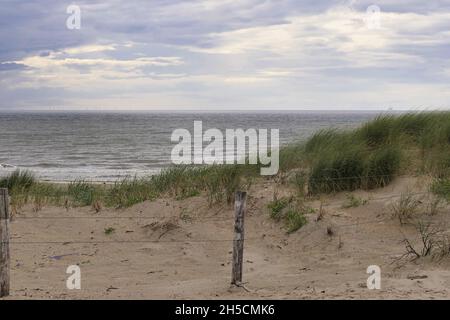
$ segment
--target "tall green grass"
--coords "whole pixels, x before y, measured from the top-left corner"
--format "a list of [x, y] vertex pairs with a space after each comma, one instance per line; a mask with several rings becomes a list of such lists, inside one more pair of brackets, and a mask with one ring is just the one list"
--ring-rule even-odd
[[319, 131], [304, 143], [293, 148], [289, 147], [285, 150], [281, 150], [281, 170], [288, 171], [294, 168], [305, 168], [310, 172], [306, 183], [311, 194], [336, 192], [361, 188], [369, 189], [387, 186], [399, 173], [424, 173], [443, 178], [450, 176], [450, 112], [419, 112], [396, 115], [389, 114], [381, 115], [353, 130], [340, 130], [330, 129]]
[[16, 170], [7, 176], [0, 179], [0, 188], [7, 188], [11, 190], [14, 189], [23, 189], [27, 190], [28, 189], [37, 181], [32, 173], [28, 171], [24, 171]]
[[87, 182], [83, 180], [76, 180], [76, 181], [69, 183], [67, 190], [67, 197], [72, 200], [73, 205], [78, 206], [85, 206], [92, 205], [97, 195], [101, 192], [99, 188], [94, 185]]
[[393, 180], [400, 167], [401, 160], [402, 154], [400, 147], [396, 146], [386, 146], [383, 148], [377, 149], [372, 152], [369, 157], [365, 166], [365, 175], [364, 179], [365, 187], [369, 189], [386, 186]]
[[365, 163], [360, 151], [356, 149], [349, 149], [342, 152], [337, 152], [331, 153], [331, 149], [326, 157], [319, 158], [317, 162], [312, 165], [309, 181], [309, 190], [313, 193], [328, 192], [348, 190], [354, 190], [361, 187], [365, 169]]
[[121, 208], [128, 207], [141, 202], [163, 196], [173, 197], [180, 200], [199, 195], [204, 192], [207, 197], [210, 205], [223, 202], [231, 203], [236, 190], [248, 189], [257, 170], [246, 165], [213, 165], [211, 166], [176, 166], [165, 169], [159, 174], [143, 178], [126, 178], [118, 181], [111, 185], [100, 185], [81, 180], [74, 181], [65, 185], [61, 185], [37, 182], [31, 173], [17, 171], [0, 180], [0, 187], [5, 187], [9, 189], [16, 209], [19, 210], [25, 203], [30, 202], [34, 203], [37, 209], [46, 204], [62, 205], [75, 207], [84, 206], [93, 206], [98, 202], [108, 207]]

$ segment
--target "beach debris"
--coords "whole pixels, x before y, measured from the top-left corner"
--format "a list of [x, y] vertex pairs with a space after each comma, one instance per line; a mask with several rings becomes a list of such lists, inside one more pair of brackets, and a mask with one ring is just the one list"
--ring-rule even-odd
[[108, 292], [112, 291], [113, 290], [118, 290], [119, 288], [111, 286], [110, 286], [105, 290]]
[[56, 261], [60, 260], [65, 257], [70, 256], [77, 255], [79, 254], [72, 253], [71, 254], [67, 254], [59, 255], [49, 256], [48, 258], [51, 260], [58, 260]]
[[335, 232], [334, 227], [332, 225], [328, 225], [326, 231], [327, 235], [331, 237], [334, 236]]
[[318, 222], [324, 219], [326, 213], [324, 209], [323, 208], [323, 204], [322, 202], [320, 203], [319, 212], [316, 218], [316, 222]]
[[342, 239], [340, 235], [339, 238], [338, 249], [342, 249], [344, 244], [344, 241], [343, 243]]
[[407, 279], [412, 280], [425, 279], [429, 277], [426, 275], [409, 275], [408, 274]]
[[70, 208], [69, 200], [67, 199], [65, 199], [64, 203], [64, 207], [66, 210], [67, 212]]
[[93, 210], [97, 213], [99, 213], [102, 209], [102, 205], [100, 201], [96, 200], [92, 205]]
[[164, 272], [161, 270], [154, 270], [156, 271], [151, 271], [147, 272], [147, 274], [151, 274]]

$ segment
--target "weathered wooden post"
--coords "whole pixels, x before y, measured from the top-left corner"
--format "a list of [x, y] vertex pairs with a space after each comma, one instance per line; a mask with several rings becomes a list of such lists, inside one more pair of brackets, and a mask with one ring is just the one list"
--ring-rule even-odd
[[242, 284], [243, 255], [244, 243], [244, 219], [246, 208], [246, 192], [237, 191], [235, 195], [235, 220], [234, 231], [233, 250], [232, 273], [232, 277], [231, 284], [238, 285]]
[[10, 263], [9, 240], [9, 204], [8, 189], [0, 188], [0, 297], [8, 296], [10, 291]]

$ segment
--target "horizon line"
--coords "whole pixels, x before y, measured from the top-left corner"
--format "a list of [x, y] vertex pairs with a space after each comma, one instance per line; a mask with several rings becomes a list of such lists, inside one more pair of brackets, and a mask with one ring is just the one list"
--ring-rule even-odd
[[77, 113], [75, 112], [112, 113], [114, 112], [121, 113], [127, 112], [132, 113], [146, 113], [150, 112], [159, 113], [178, 113], [189, 112], [212, 113], [243, 113], [247, 112], [254, 113], [281, 112], [403, 112], [438, 111], [450, 111], [450, 108], [401, 108], [371, 108], [367, 109], [357, 108], [353, 109], [345, 108], [325, 108], [313, 109], [309, 108], [301, 109], [257, 109], [235, 108], [231, 109], [227, 108], [221, 109], [194, 109], [196, 108], [188, 109], [144, 109], [108, 109], [80, 108], [60, 109], [38, 108], [28, 108], [24, 109], [20, 108], [14, 108], [8, 109], [0, 108], [0, 113], [41, 112], [49, 113], [68, 112]]

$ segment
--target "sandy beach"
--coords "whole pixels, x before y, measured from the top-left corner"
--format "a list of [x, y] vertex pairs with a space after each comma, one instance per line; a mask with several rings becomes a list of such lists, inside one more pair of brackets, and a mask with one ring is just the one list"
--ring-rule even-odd
[[[427, 190], [427, 178], [400, 177], [387, 187], [370, 192], [358, 191], [353, 194], [368, 200], [366, 204], [355, 208], [342, 208], [348, 194], [340, 193], [309, 201], [312, 207], [318, 209], [322, 203], [324, 215], [318, 222], [318, 211], [307, 216], [308, 224], [296, 232], [288, 235], [282, 224], [270, 219], [267, 206], [275, 191], [279, 196], [293, 192], [288, 188], [283, 188], [269, 180], [260, 180], [250, 189], [247, 205], [243, 280], [246, 288], [230, 287], [234, 208], [227, 205], [209, 207], [205, 197], [201, 196], [180, 200], [170, 198], [144, 202], [125, 209], [104, 209], [97, 213], [90, 207], [78, 208], [44, 207], [36, 213], [30, 204], [13, 216], [11, 223], [11, 296], [6, 299], [239, 299], [411, 299], [445, 299], [449, 297], [450, 277], [448, 259], [440, 261], [424, 258], [414, 261], [399, 258], [405, 253], [404, 236], [414, 239], [418, 235], [412, 226], [403, 226], [391, 216], [390, 205], [406, 190], [420, 193]], [[66, 289], [67, 267], [75, 264], [81, 267], [81, 290]], [[381, 290], [368, 290], [366, 269], [370, 265], [381, 266]], [[433, 222], [444, 225], [449, 223], [448, 206], [444, 206], [432, 218]], [[327, 234], [330, 227], [334, 234]]]

